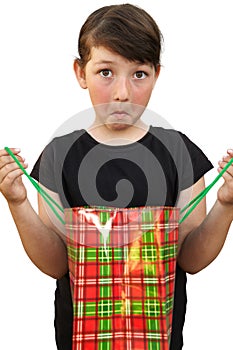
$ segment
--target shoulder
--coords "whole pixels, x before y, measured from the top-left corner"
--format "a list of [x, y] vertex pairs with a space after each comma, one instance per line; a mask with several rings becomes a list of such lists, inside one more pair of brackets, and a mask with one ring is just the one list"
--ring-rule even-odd
[[53, 137], [51, 141], [48, 143], [47, 148], [48, 146], [53, 147], [63, 147], [68, 145], [72, 145], [75, 142], [82, 136], [87, 132], [84, 130], [75, 130], [75, 131], [62, 135]]
[[171, 142], [177, 141], [175, 142], [179, 142], [178, 141], [182, 142], [187, 139], [188, 141], [189, 139], [185, 134], [178, 130], [174, 129], [169, 129], [161, 127], [153, 126], [151, 126], [149, 131], [150, 131], [151, 134], [160, 139], [164, 139]]
[[183, 154], [189, 152], [189, 149], [193, 143], [191, 141], [188, 137], [181, 132], [174, 129], [167, 129], [160, 127], [150, 127], [150, 132], [153, 137], [155, 143], [159, 141], [170, 153], [174, 156], [178, 154]]
[[153, 127], [153, 125], [150, 129], [151, 134], [161, 141], [170, 151], [170, 148], [174, 152], [183, 150], [183, 152], [188, 152], [191, 156], [196, 154], [200, 154], [204, 156], [204, 154], [202, 150], [186, 135], [180, 131], [173, 129], [167, 129], [160, 127]]
[[43, 152], [42, 153], [43, 156], [47, 157], [51, 157], [60, 159], [64, 159], [65, 156], [76, 142], [85, 134], [85, 130], [74, 130], [76, 131], [59, 136], [53, 137], [51, 141], [47, 144]]
[[180, 173], [183, 180], [183, 184], [184, 188], [188, 187], [199, 180], [206, 172], [213, 168], [213, 166], [207, 157], [201, 149], [183, 133], [179, 131], [172, 129], [166, 129], [159, 127], [152, 127], [151, 132], [166, 148], [169, 151], [170, 155], [175, 163], [179, 173]]

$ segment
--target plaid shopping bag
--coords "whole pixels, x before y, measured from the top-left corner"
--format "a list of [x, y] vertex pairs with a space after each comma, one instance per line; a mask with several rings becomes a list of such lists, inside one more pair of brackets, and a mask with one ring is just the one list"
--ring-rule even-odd
[[67, 243], [70, 277], [73, 300], [73, 350], [169, 350], [172, 320], [173, 301], [178, 233], [179, 208], [169, 207], [115, 208], [103, 208], [99, 207], [85, 208], [79, 208], [65, 209], [65, 217], [67, 233]]

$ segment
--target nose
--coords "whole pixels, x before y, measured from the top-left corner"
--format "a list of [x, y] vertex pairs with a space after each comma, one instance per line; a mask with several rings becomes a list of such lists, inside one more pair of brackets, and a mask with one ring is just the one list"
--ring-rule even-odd
[[118, 77], [114, 83], [113, 97], [115, 101], [127, 101], [129, 100], [130, 92], [130, 84], [127, 78], [120, 76], [122, 77]]

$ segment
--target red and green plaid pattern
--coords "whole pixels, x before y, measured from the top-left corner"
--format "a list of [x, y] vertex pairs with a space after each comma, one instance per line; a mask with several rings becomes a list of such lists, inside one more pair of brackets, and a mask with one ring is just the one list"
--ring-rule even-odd
[[73, 297], [73, 311], [74, 315], [73, 330], [73, 350], [168, 350], [170, 341], [172, 317], [178, 230], [179, 209], [170, 207], [150, 207], [121, 209], [93, 207], [94, 208], [74, 208], [65, 210], [65, 214], [67, 233], [67, 244], [71, 284]]

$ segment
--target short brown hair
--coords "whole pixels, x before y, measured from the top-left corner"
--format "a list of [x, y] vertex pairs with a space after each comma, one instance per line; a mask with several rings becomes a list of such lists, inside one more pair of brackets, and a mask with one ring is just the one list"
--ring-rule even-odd
[[131, 61], [138, 61], [144, 63], [151, 63], [157, 70], [157, 67], [160, 63], [160, 58], [162, 35], [154, 19], [144, 10], [134, 5], [128, 4], [123, 4], [119, 5], [115, 5], [105, 6], [95, 11], [87, 18], [80, 31], [78, 43], [78, 50], [80, 58], [78, 60], [81, 67], [84, 67], [90, 58], [91, 47], [96, 47], [103, 46], [117, 53]]

